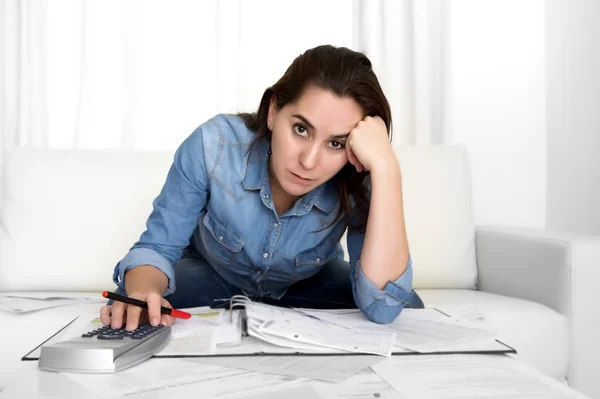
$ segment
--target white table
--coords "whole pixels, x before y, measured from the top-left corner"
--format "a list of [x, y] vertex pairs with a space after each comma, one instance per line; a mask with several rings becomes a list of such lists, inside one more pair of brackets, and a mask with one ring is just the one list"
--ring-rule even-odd
[[[97, 399], [98, 396], [82, 387], [63, 374], [40, 371], [37, 366], [37, 361], [20, 361], [23, 355], [74, 318], [74, 315], [99, 310], [101, 304], [86, 304], [55, 309], [51, 312], [43, 311], [38, 314], [30, 314], [27, 318], [27, 325], [23, 325], [21, 315], [3, 314], [4, 329], [2, 331], [0, 366], [0, 399], [13, 398], [68, 398]], [[148, 398], [164, 398], [201, 397], [200, 384], [191, 384], [174, 390], [166, 389], [147, 393], [143, 396], [136, 395], [135, 398], [141, 397]], [[294, 392], [299, 398], [310, 399], [306, 392], [300, 390], [290, 389], [289, 395], [286, 391], [286, 399], [294, 399]], [[5, 344], [12, 341], [12, 345]], [[580, 398], [587, 398], [583, 394]]]

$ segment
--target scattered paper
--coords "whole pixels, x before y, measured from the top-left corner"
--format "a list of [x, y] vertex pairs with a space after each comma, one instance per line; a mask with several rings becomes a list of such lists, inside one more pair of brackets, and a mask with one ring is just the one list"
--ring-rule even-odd
[[522, 399], [572, 399], [585, 397], [518, 360], [505, 355], [462, 354], [460, 355], [439, 355], [395, 356], [375, 365], [371, 368], [391, 385], [403, 399], [419, 399], [423, 398], [440, 399], [469, 399], [495, 397]]
[[88, 303], [100, 303], [106, 301], [104, 298], [96, 298], [84, 296], [76, 298], [76, 297], [65, 298], [61, 297], [50, 297], [40, 298], [17, 296], [10, 294], [0, 294], [0, 310], [12, 313], [18, 314], [30, 312], [61, 306]]
[[151, 359], [143, 363], [115, 374], [86, 374], [64, 373], [69, 378], [101, 398], [111, 398], [125, 396], [135, 397], [141, 395], [154, 394], [162, 398], [173, 397], [201, 397], [220, 398], [240, 396], [241, 391], [247, 395], [258, 393], [305, 381], [286, 376], [259, 373], [250, 371], [190, 362], [177, 359]]
[[248, 394], [244, 393], [239, 396], [234, 396], [230, 399], [279, 399], [283, 398], [288, 399], [323, 399], [311, 385], [307, 384], [300, 385], [295, 385], [291, 387], [287, 386], [283, 388], [279, 388], [266, 392]]
[[243, 369], [272, 374], [285, 375], [300, 378], [307, 378], [335, 382], [341, 382], [385, 359], [379, 356], [350, 355], [352, 356], [263, 356], [241, 357], [220, 357], [187, 359], [191, 361], [227, 367]]
[[302, 311], [330, 325], [344, 328], [356, 332], [365, 332], [395, 333], [395, 339], [394, 346], [417, 352], [428, 353], [442, 350], [464, 344], [473, 344], [485, 341], [493, 342], [498, 333], [494, 331], [464, 325], [451, 319], [434, 309], [405, 309], [396, 320], [388, 324], [376, 324], [365, 318], [360, 312], [348, 313], [343, 314], [323, 311], [315, 312]]
[[[250, 336], [244, 336], [240, 345], [236, 347], [217, 347], [216, 352], [217, 355], [262, 355], [267, 354], [271, 355], [286, 354], [296, 354], [301, 351], [296, 348], [292, 348], [283, 346], [279, 346], [256, 337]], [[309, 349], [303, 349], [301, 354], [315, 354], [317, 355], [331, 352], [331, 350], [326, 348], [319, 348], [319, 350]]]
[[185, 337], [199, 333], [203, 333], [207, 330], [213, 330], [217, 327], [223, 324], [222, 317], [222, 311], [217, 311], [213, 310], [208, 307], [204, 307], [202, 308], [186, 309], [185, 311], [192, 314], [191, 318], [186, 320], [184, 319], [176, 319], [172, 326], [171, 338], [178, 338]]
[[404, 399], [390, 385], [371, 369], [367, 369], [341, 383], [333, 383], [318, 381], [313, 381], [309, 383], [321, 397], [323, 399]]
[[17, 298], [36, 299], [44, 300], [61, 299], [73, 299], [95, 301], [103, 302], [107, 300], [102, 297], [100, 293], [72, 292], [38, 292], [21, 291], [17, 292], [7, 292], [0, 294], [0, 296]]
[[454, 320], [471, 324], [477, 326], [487, 325], [495, 328], [502, 325], [507, 321], [498, 313], [490, 309], [473, 306], [469, 306], [462, 304], [446, 304], [441, 306], [436, 306], [436, 309], [446, 314]]

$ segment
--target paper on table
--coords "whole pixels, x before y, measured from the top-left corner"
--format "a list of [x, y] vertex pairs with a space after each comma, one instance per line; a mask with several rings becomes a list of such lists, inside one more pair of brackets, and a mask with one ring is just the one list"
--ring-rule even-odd
[[441, 306], [436, 306], [436, 309], [446, 314], [455, 320], [468, 323], [475, 326], [486, 326], [486, 328], [494, 328], [506, 322], [506, 318], [499, 313], [487, 308], [483, 308], [475, 306], [466, 306], [462, 304], [445, 304]]
[[[277, 354], [284, 354], [293, 355], [300, 351], [296, 348], [293, 348], [276, 345], [253, 336], [245, 336], [242, 341], [241, 345], [236, 347], [217, 347], [216, 352], [215, 353], [219, 355], [229, 355], [252, 354], [261, 355], [267, 353], [270, 355]], [[317, 355], [331, 352], [331, 350], [319, 348], [319, 350], [309, 349], [303, 349], [301, 354], [315, 354]]]
[[[301, 385], [296, 385], [292, 387], [286, 387], [272, 391], [258, 393], [248, 397], [245, 393], [239, 398], [248, 399], [279, 399], [283, 398], [290, 399], [323, 399], [310, 384], [303, 384]], [[230, 399], [237, 399], [239, 396], [234, 396]]]
[[100, 303], [106, 300], [103, 299], [91, 298], [87, 297], [77, 298], [53, 298], [41, 299], [24, 297], [2, 294], [0, 297], [0, 310], [18, 314], [30, 312], [61, 306], [85, 303]]
[[375, 398], [382, 399], [404, 399], [390, 385], [371, 369], [367, 369], [353, 376], [341, 383], [334, 384], [329, 382], [315, 381], [309, 383], [323, 399], [371, 399]]
[[482, 341], [491, 341], [497, 336], [497, 332], [463, 325], [432, 309], [409, 309], [414, 311], [409, 313], [406, 308], [396, 320], [389, 324], [377, 324], [369, 321], [359, 312], [340, 314], [323, 311], [315, 312], [303, 311], [327, 323], [354, 331], [371, 332], [381, 332], [396, 333], [394, 346], [423, 353], [432, 352], [463, 344], [471, 344]]
[[336, 327], [326, 323], [313, 316], [294, 309], [289, 309], [256, 303], [246, 307], [248, 334], [265, 340], [274, 344], [304, 350], [319, 350], [319, 348], [337, 349], [357, 353], [369, 353], [390, 356], [394, 341], [394, 334], [387, 332], [356, 332]]
[[191, 393], [202, 397], [219, 398], [239, 396], [240, 392], [251, 394], [287, 385], [305, 381], [286, 376], [259, 373], [250, 371], [190, 362], [177, 359], [151, 359], [146, 362], [120, 372], [112, 374], [83, 374], [65, 373], [68, 377], [88, 390], [103, 398], [144, 395], [160, 391], [160, 398], [173, 397], [190, 397]]
[[211, 328], [199, 329], [195, 329], [192, 334], [174, 337], [170, 337], [169, 341], [165, 348], [153, 357], [188, 356], [208, 355], [217, 353], [221, 345], [228, 346], [232, 346], [234, 352], [236, 346], [241, 344], [241, 336], [239, 332], [234, 331], [234, 326], [226, 325], [219, 325]]
[[391, 356], [393, 346], [395, 337], [395, 333], [360, 331], [355, 331], [328, 326], [317, 320], [307, 319], [301, 324], [289, 323], [284, 320], [272, 320], [265, 323], [260, 326], [257, 331], [264, 336], [273, 336], [283, 338], [289, 342], [290, 347], [295, 347], [299, 344], [307, 345], [306, 344], [342, 350], [357, 353], [367, 353], [386, 356]]
[[189, 361], [254, 371], [272, 374], [285, 375], [300, 378], [306, 378], [336, 382], [341, 382], [385, 359], [380, 356], [358, 355], [356, 356], [264, 356], [242, 357], [198, 358], [187, 360]]
[[391, 357], [371, 368], [391, 385], [405, 399], [427, 398], [436, 399], [460, 399], [496, 397], [522, 399], [582, 399], [586, 397], [538, 372], [524, 363], [507, 355], [460, 354], [454, 355], [404, 356]]
[[0, 294], [0, 296], [16, 298], [37, 299], [42, 300], [65, 299], [71, 299], [86, 300], [96, 302], [103, 302], [107, 300], [101, 296], [100, 293], [78, 292], [40, 292], [18, 291], [14, 291], [12, 292], [5, 292]]
[[223, 324], [222, 317], [222, 311], [216, 311], [208, 307], [201, 307], [199, 308], [186, 309], [185, 311], [193, 315], [191, 318], [186, 320], [180, 320], [178, 319], [173, 323], [172, 328], [171, 338], [179, 338], [189, 336], [198, 333], [203, 333], [207, 330], [212, 330], [222, 324]]

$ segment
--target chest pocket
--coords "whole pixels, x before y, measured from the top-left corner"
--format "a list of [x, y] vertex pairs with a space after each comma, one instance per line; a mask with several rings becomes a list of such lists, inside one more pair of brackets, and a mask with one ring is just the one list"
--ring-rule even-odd
[[245, 241], [230, 231], [222, 224], [208, 213], [206, 213], [200, 225], [201, 229], [201, 237], [206, 251], [214, 258], [226, 264], [230, 264], [243, 248]]
[[329, 261], [337, 257], [337, 245], [334, 243], [326, 243], [300, 253], [294, 259], [295, 263], [293, 277], [297, 281], [302, 280], [310, 277], [316, 274]]

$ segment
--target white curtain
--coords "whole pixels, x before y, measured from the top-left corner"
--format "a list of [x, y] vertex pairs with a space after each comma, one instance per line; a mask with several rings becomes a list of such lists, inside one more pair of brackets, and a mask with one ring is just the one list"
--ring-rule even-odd
[[275, 0], [230, 1], [160, 0], [2, 0], [2, 86], [1, 127], [6, 145], [30, 146], [46, 148], [97, 148], [156, 149], [173, 148], [199, 124], [217, 113], [255, 110], [263, 90], [281, 76], [292, 59], [308, 48], [325, 43], [348, 47], [366, 52], [371, 59], [393, 108], [395, 142], [405, 144], [440, 143], [445, 141], [443, 125], [443, 49], [444, 11], [442, 0], [353, 0], [312, 0], [295, 3]]
[[394, 142], [401, 144], [441, 144], [451, 141], [445, 126], [446, 94], [446, 51], [448, 34], [447, 23], [449, 2], [441, 0], [354, 0], [354, 16], [355, 20], [354, 43], [358, 50], [365, 51], [373, 62], [377, 73], [385, 90], [391, 105], [394, 119]]

